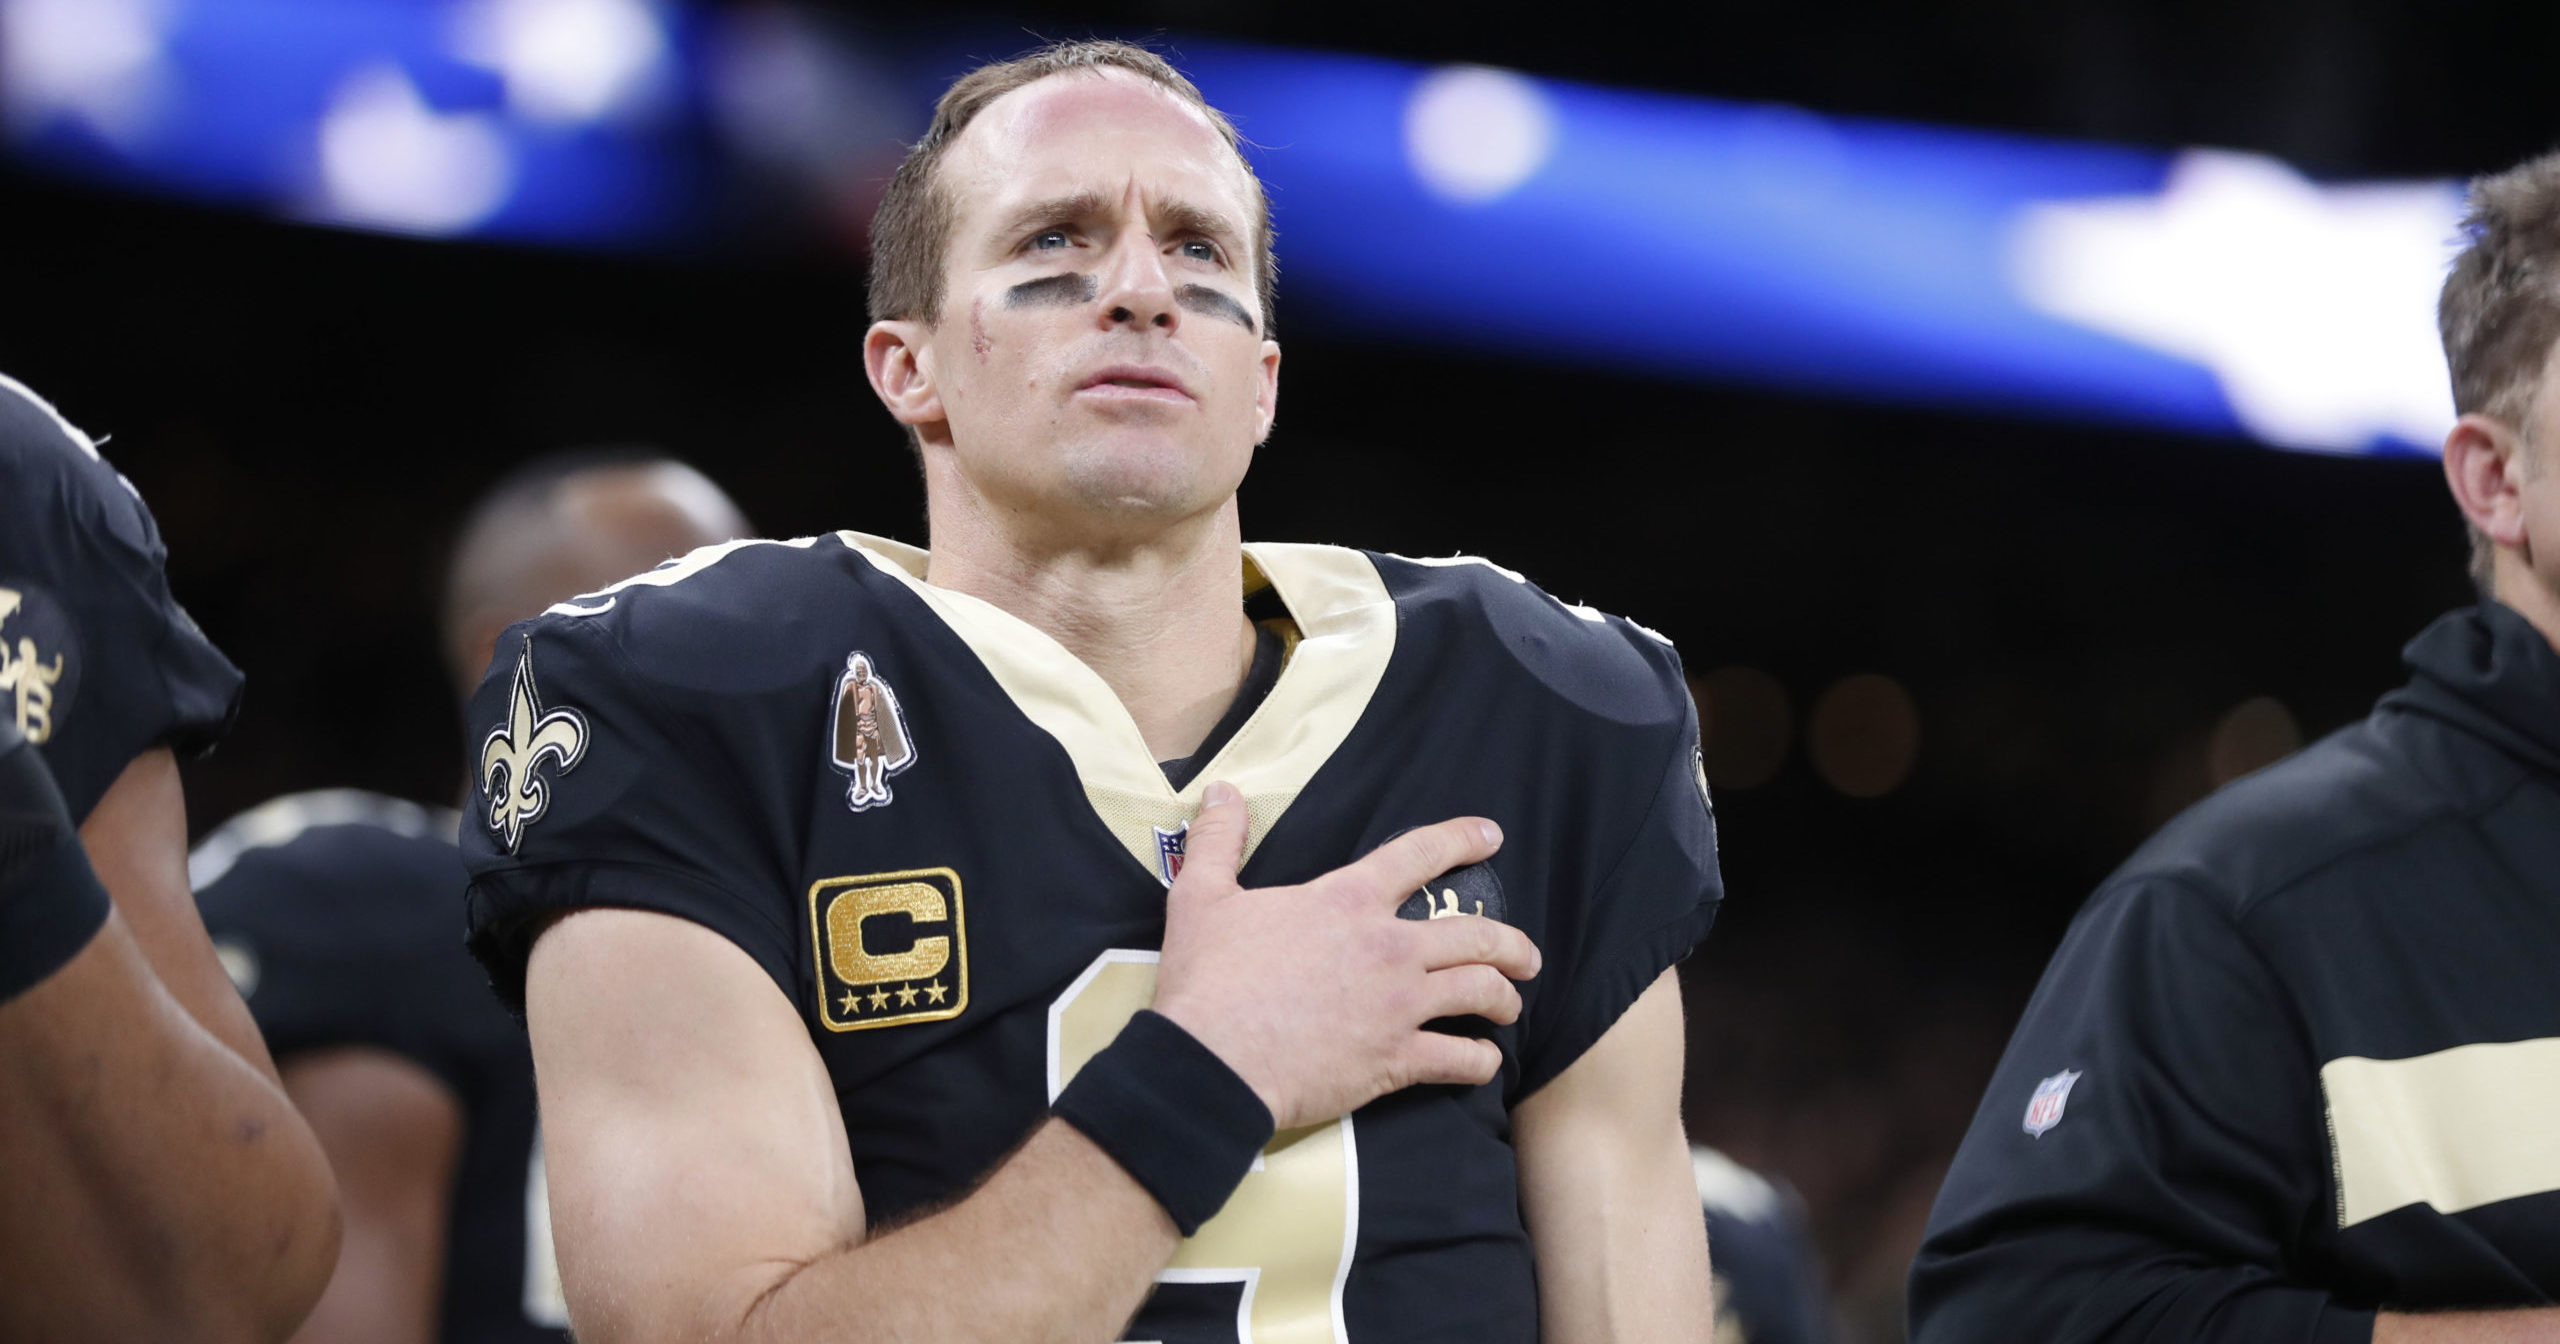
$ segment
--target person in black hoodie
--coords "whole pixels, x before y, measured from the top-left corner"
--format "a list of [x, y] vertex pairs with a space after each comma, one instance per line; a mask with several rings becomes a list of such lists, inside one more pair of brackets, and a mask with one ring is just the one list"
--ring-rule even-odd
[[2363, 720], [2210, 798], [2170, 824], [2104, 883], [2076, 919], [2025, 1012], [1941, 1191], [1910, 1281], [1915, 1341], [2280, 1341], [2331, 1344], [2560, 1340], [2560, 998], [2560, 394], [2560, 154], [2473, 183], [2464, 247], [2443, 290], [2439, 318], [2461, 418], [2444, 444], [2446, 478], [2472, 532], [2482, 604], [2443, 616], [2406, 646], [2411, 679]]

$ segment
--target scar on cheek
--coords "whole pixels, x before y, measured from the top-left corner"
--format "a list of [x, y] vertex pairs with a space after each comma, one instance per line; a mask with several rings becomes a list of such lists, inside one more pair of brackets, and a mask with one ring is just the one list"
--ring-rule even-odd
[[1181, 287], [1176, 294], [1177, 304], [1192, 311], [1233, 321], [1251, 332], [1258, 329], [1254, 317], [1236, 300], [1222, 292], [1207, 286], [1194, 284]]
[[972, 300], [970, 316], [972, 347], [977, 357], [984, 361], [990, 354], [992, 343], [986, 333], [983, 321], [983, 297]]
[[1066, 273], [1018, 284], [1006, 292], [1006, 307], [1011, 308], [1034, 306], [1070, 306], [1093, 301], [1098, 293], [1097, 282], [1089, 275]]

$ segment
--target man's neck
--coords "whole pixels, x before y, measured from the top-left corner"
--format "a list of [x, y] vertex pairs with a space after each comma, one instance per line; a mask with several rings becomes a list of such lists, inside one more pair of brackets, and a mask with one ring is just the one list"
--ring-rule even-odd
[[2547, 588], [2520, 555], [2509, 552], [2499, 556], [2494, 573], [2493, 592], [2498, 601], [2515, 610], [2537, 628], [2556, 650], [2560, 650], [2560, 596]]
[[932, 544], [927, 580], [939, 587], [976, 596], [1045, 632], [1100, 676], [1129, 711], [1154, 760], [1174, 760], [1193, 754], [1220, 720], [1244, 682], [1255, 648], [1253, 628], [1242, 612], [1242, 543], [1233, 499], [1211, 514], [1142, 542], [1078, 543], [1051, 535], [1034, 538], [995, 525], [988, 510], [931, 503]]

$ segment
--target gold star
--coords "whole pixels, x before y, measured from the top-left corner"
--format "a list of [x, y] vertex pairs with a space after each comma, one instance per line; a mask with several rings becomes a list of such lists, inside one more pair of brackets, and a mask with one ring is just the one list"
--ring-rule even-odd
[[938, 982], [930, 983], [925, 991], [928, 1002], [932, 1004], [939, 1004], [943, 1002], [946, 996], [946, 987]]
[[889, 1005], [890, 996], [888, 992], [884, 990], [875, 989], [869, 997], [870, 1005], [874, 1010], [884, 1009]]
[[856, 1014], [859, 1010], [860, 994], [848, 991], [840, 1001], [842, 1011], [848, 1015]]
[[902, 985], [898, 993], [898, 999], [901, 1006], [913, 1006], [917, 998], [917, 992], [911, 985]]

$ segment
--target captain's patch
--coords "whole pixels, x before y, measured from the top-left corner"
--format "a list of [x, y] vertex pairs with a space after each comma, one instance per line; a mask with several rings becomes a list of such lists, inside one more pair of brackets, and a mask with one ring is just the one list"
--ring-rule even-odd
[[810, 887], [809, 898], [820, 1022], [831, 1031], [844, 1032], [947, 1019], [959, 1015], [967, 1005], [967, 964], [961, 882], [954, 870], [940, 868], [821, 880]]

